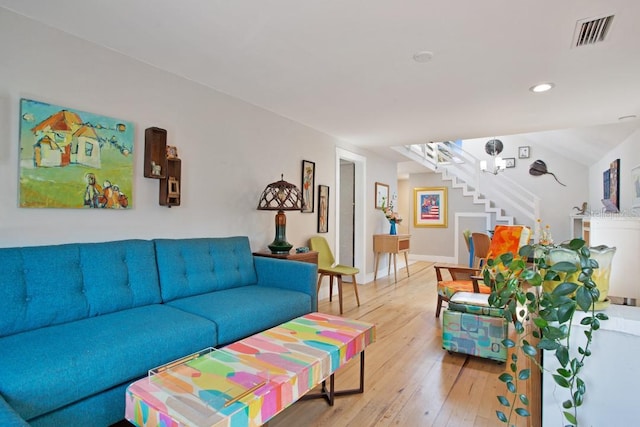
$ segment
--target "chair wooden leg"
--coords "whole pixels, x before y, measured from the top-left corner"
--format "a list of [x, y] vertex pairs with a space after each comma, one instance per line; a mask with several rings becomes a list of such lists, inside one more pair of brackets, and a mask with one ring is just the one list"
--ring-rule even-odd
[[317, 285], [317, 292], [318, 294], [321, 286], [322, 280], [324, 276], [323, 274], [319, 274]]
[[439, 318], [443, 300], [442, 296], [438, 294], [437, 305], [435, 316], [437, 318]]
[[343, 297], [342, 288], [343, 282], [342, 277], [340, 274], [338, 277], [337, 275], [338, 283], [339, 305], [340, 313], [341, 315], [343, 312]]
[[330, 280], [329, 287], [329, 299], [330, 303], [332, 301], [333, 287], [334, 276], [333, 275], [329, 275]]
[[357, 305], [360, 306], [360, 304], [358, 292], [356, 280], [356, 276], [354, 275], [352, 275], [352, 278], [354, 289], [355, 294], [357, 302]]

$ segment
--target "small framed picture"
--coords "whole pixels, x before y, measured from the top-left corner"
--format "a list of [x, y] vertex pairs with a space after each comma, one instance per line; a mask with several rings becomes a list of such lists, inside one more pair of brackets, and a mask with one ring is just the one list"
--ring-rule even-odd
[[528, 146], [520, 146], [518, 150], [518, 158], [522, 159], [526, 159], [530, 157], [530, 147]]
[[389, 199], [389, 185], [378, 182], [375, 182], [375, 209], [382, 209], [384, 205], [388, 205]]
[[177, 159], [178, 157], [177, 147], [175, 146], [171, 146], [167, 145], [166, 148], [166, 155], [167, 159]]
[[301, 212], [306, 213], [314, 213], [315, 169], [315, 162], [310, 161], [306, 160], [302, 160], [302, 187], [303, 199]]
[[317, 233], [328, 233], [329, 205], [329, 186], [323, 185], [318, 185], [318, 216]]
[[515, 158], [506, 158], [504, 159], [506, 166], [506, 168], [514, 168], [516, 163], [516, 162]]

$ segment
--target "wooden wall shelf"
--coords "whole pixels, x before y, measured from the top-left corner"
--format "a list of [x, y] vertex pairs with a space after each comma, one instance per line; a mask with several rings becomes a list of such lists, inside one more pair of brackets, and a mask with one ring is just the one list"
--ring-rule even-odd
[[167, 179], [160, 179], [159, 203], [160, 205], [169, 207], [174, 206], [180, 206], [181, 192], [181, 160], [177, 158], [172, 159], [167, 159]]
[[167, 134], [167, 130], [156, 127], [152, 127], [145, 130], [144, 174], [144, 177], [156, 179], [162, 179], [166, 178], [167, 164], [166, 148]]
[[177, 157], [175, 147], [172, 147], [174, 151], [172, 156], [167, 157], [167, 130], [156, 127], [150, 127], [145, 130], [144, 174], [145, 177], [159, 180], [159, 204], [166, 207], [180, 206], [181, 200], [181, 160]]

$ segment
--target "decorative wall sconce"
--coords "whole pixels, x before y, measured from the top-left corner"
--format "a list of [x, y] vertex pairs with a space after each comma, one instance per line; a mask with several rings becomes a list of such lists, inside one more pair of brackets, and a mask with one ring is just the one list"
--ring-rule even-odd
[[485, 160], [480, 161], [480, 168], [482, 172], [488, 172], [496, 175], [500, 172], [505, 170], [507, 165], [505, 160], [498, 155], [502, 152], [503, 148], [503, 144], [500, 140], [496, 139], [490, 139], [485, 145], [485, 152], [493, 157], [493, 164], [491, 168], [489, 168], [488, 162]]

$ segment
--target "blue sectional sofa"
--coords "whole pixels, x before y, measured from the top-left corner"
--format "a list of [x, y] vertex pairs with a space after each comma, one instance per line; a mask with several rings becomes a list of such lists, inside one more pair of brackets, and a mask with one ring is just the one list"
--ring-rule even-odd
[[0, 249], [0, 426], [107, 426], [123, 419], [125, 391], [128, 384], [146, 375], [149, 369], [210, 346], [221, 346], [317, 309], [316, 268], [313, 264], [253, 256], [247, 237], [133, 240]]

